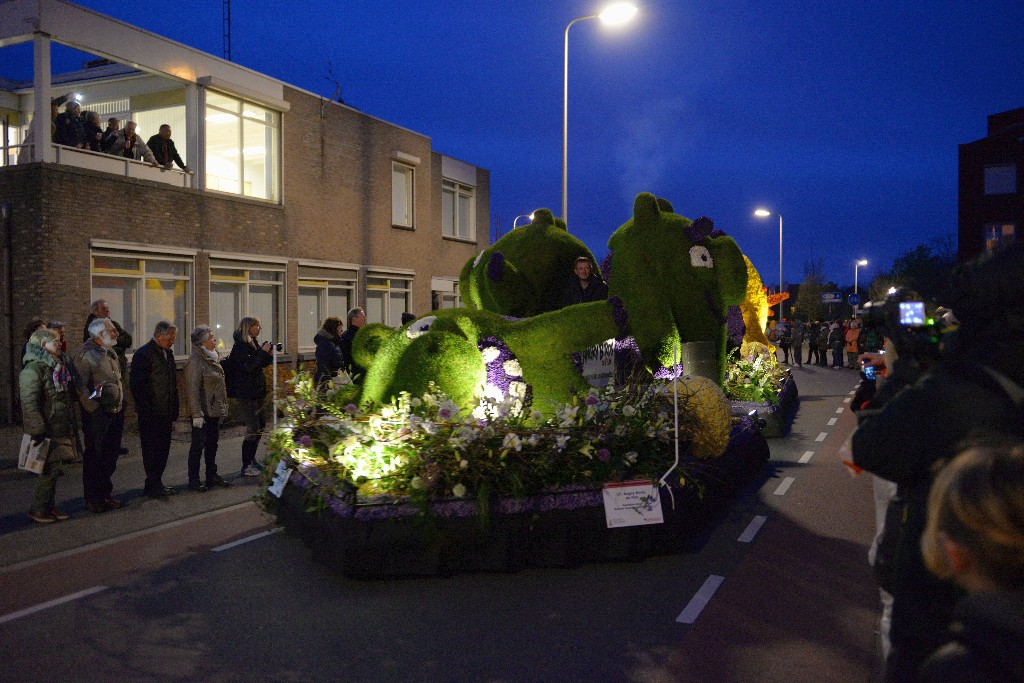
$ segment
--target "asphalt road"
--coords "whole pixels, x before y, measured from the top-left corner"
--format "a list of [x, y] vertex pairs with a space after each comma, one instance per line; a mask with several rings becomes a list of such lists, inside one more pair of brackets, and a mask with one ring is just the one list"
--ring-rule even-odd
[[[869, 479], [849, 476], [835, 452], [854, 424], [847, 400], [857, 381], [853, 371], [795, 368], [802, 404], [790, 435], [770, 441], [772, 458], [764, 477], [750, 486], [684, 553], [640, 562], [424, 579], [360, 582], [332, 575], [312, 561], [302, 541], [278, 532], [250, 503], [236, 502], [132, 531], [5, 565], [0, 571], [0, 631], [5, 679], [21, 681], [65, 680], [94, 681], [871, 681], [876, 674], [875, 625], [877, 596], [865, 558], [874, 523]], [[46, 529], [24, 528], [0, 534], [0, 547], [13, 536], [21, 546]], [[56, 524], [67, 535], [89, 519]], [[183, 497], [160, 508], [188, 503]]]

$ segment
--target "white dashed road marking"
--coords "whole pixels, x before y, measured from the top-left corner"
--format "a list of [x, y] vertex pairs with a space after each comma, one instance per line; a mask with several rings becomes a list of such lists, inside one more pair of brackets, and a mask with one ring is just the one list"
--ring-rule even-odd
[[799, 462], [801, 464], [805, 464], [810, 461], [815, 452], [811, 451], [806, 451], [800, 459]]
[[708, 603], [724, 580], [723, 576], [712, 575], [711, 574], [681, 613], [677, 616], [676, 623], [693, 624], [703, 609]]
[[828, 433], [826, 432], [822, 432], [816, 437], [815, 441], [820, 442], [824, 441], [826, 437], [827, 439]]
[[844, 412], [844, 408], [840, 407], [836, 410], [837, 415], [838, 414], [842, 414]]
[[283, 527], [279, 527], [269, 530], [219, 546], [210, 549], [214, 552], [220, 552], [267, 536], [277, 532], [283, 530]]
[[830, 418], [827, 424], [829, 426], [833, 426], [837, 423], [838, 419], [839, 418], [832, 417], [834, 418]]
[[6, 623], [28, 615], [48, 609], [69, 602], [92, 595], [107, 589], [107, 586], [96, 586], [65, 596], [14, 612], [0, 617], [0, 624]]
[[745, 530], [736, 541], [743, 543], [747, 543], [751, 542], [765, 522], [767, 517], [763, 515], [757, 515], [753, 519]]
[[795, 481], [795, 477], [786, 477], [775, 491], [774, 494], [779, 496], [784, 495]]

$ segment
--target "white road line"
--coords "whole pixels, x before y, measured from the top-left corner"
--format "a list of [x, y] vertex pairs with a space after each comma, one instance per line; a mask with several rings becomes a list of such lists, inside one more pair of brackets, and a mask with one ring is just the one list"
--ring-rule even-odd
[[139, 530], [84, 546], [63, 551], [0, 568], [0, 574], [11, 573], [34, 565], [53, 560], [72, 556], [142, 536], [174, 528], [213, 516], [231, 512], [255, 505], [251, 500], [223, 508], [176, 520], [156, 526]]
[[723, 576], [712, 575], [711, 574], [681, 613], [676, 618], [676, 623], [693, 624], [703, 609], [709, 602], [718, 588], [724, 580]]
[[851, 397], [850, 399], [849, 397], [844, 399], [844, 403], [850, 403], [851, 401]]
[[282, 526], [272, 529], [249, 536], [211, 549], [214, 552], [221, 552], [249, 542], [254, 541], [272, 534], [283, 530]]
[[92, 595], [107, 589], [107, 586], [95, 586], [90, 588], [27, 608], [0, 617], [0, 624], [6, 623], [31, 614], [38, 612], [69, 602]]
[[844, 408], [840, 407], [836, 409], [836, 414], [841, 414], [844, 412]]
[[775, 491], [774, 494], [779, 496], [784, 495], [795, 481], [795, 477], [786, 477]]
[[801, 464], [805, 464], [810, 461], [815, 452], [811, 451], [806, 451], [800, 459], [799, 462]]
[[853, 391], [849, 392], [849, 395], [851, 396], [855, 395], [856, 391]]
[[827, 424], [827, 426], [833, 426], [837, 423], [838, 419], [839, 418], [832, 417], [834, 418], [830, 418]]
[[743, 543], [747, 543], [751, 542], [765, 522], [767, 517], [763, 515], [757, 515], [753, 519], [745, 530], [736, 541]]
[[827, 432], [822, 432], [816, 437], [815, 441], [820, 442], [824, 441], [828, 434]]

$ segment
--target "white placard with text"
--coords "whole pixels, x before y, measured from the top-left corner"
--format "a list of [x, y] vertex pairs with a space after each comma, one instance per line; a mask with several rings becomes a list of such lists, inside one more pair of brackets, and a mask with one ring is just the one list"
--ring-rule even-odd
[[664, 522], [658, 487], [649, 480], [609, 483], [603, 487], [603, 496], [607, 525], [610, 528], [662, 523]]
[[283, 457], [278, 463], [271, 485], [268, 488], [268, 492], [274, 496], [280, 498], [289, 479], [292, 469], [288, 467], [286, 462]]

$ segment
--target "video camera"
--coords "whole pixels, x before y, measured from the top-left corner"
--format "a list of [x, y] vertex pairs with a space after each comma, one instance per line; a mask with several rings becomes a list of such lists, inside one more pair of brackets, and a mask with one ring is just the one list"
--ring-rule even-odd
[[940, 343], [941, 331], [934, 319], [926, 314], [924, 302], [911, 300], [908, 294], [901, 290], [894, 290], [884, 300], [868, 302], [856, 313], [866, 326], [872, 326], [890, 339], [899, 357], [915, 361], [924, 369], [936, 364], [940, 356]]

